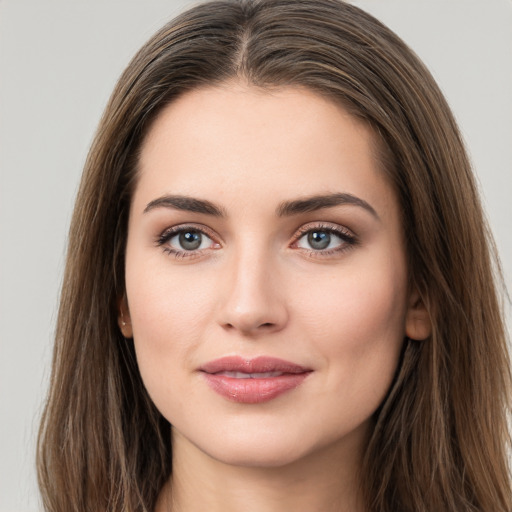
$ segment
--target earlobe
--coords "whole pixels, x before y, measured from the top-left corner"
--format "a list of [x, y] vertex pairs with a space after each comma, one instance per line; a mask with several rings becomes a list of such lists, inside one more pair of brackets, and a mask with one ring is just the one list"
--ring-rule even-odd
[[413, 340], [425, 340], [432, 334], [432, 325], [430, 315], [422, 299], [417, 291], [411, 293], [409, 301], [409, 306], [407, 312], [405, 326], [405, 336]]
[[118, 324], [120, 329], [122, 333], [125, 338], [133, 338], [133, 333], [130, 314], [125, 293], [118, 301]]

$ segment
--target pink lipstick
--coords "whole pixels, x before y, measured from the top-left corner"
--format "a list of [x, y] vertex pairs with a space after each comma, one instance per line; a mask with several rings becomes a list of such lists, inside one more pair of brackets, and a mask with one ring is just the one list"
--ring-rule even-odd
[[312, 370], [290, 362], [271, 357], [261, 356], [254, 359], [248, 360], [238, 356], [228, 356], [207, 363], [198, 369], [203, 373], [209, 386], [216, 392], [229, 400], [240, 403], [253, 404], [267, 402], [286, 392], [291, 390], [300, 385]]

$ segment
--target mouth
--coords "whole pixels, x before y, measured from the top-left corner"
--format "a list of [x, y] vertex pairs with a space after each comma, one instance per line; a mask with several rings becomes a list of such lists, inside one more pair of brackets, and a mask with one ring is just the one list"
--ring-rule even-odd
[[264, 356], [253, 359], [245, 359], [239, 356], [228, 356], [207, 363], [198, 370], [203, 373], [207, 383], [214, 392], [231, 401], [248, 404], [254, 404], [267, 402], [283, 394], [296, 388], [311, 374], [312, 370], [285, 360]]

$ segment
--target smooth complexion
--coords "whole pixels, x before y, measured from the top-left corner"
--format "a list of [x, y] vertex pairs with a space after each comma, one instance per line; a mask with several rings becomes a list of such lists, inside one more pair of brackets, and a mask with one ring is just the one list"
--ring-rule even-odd
[[[395, 374], [404, 337], [422, 339], [429, 335], [428, 316], [408, 284], [405, 251], [397, 201], [375, 157], [376, 144], [370, 130], [335, 104], [305, 89], [291, 88], [266, 91], [235, 83], [188, 92], [161, 111], [142, 146], [139, 180], [131, 204], [126, 259], [126, 296], [120, 303], [120, 325], [126, 337], [133, 336], [142, 377], [153, 402], [172, 425], [173, 479], [162, 493], [157, 510], [208, 511], [360, 511], [357, 474], [374, 413], [383, 400]], [[267, 399], [257, 383], [247, 383], [257, 400], [240, 400], [236, 391], [243, 368], [218, 368], [221, 358], [250, 367], [251, 361], [274, 357], [300, 367], [308, 374], [293, 386]], [[254, 376], [264, 386], [283, 376], [270, 365]], [[222, 393], [209, 381], [220, 378], [204, 369], [218, 369], [229, 391]]]

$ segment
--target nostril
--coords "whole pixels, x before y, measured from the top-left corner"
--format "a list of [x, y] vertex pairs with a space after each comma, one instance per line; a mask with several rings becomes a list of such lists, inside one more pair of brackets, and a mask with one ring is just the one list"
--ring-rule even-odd
[[266, 331], [275, 328], [276, 324], [271, 322], [267, 322], [258, 324], [259, 323], [253, 323], [251, 327], [251, 325], [239, 324], [226, 322], [223, 328], [229, 331], [235, 330], [239, 330], [245, 332], [251, 332], [255, 331], [260, 330]]

